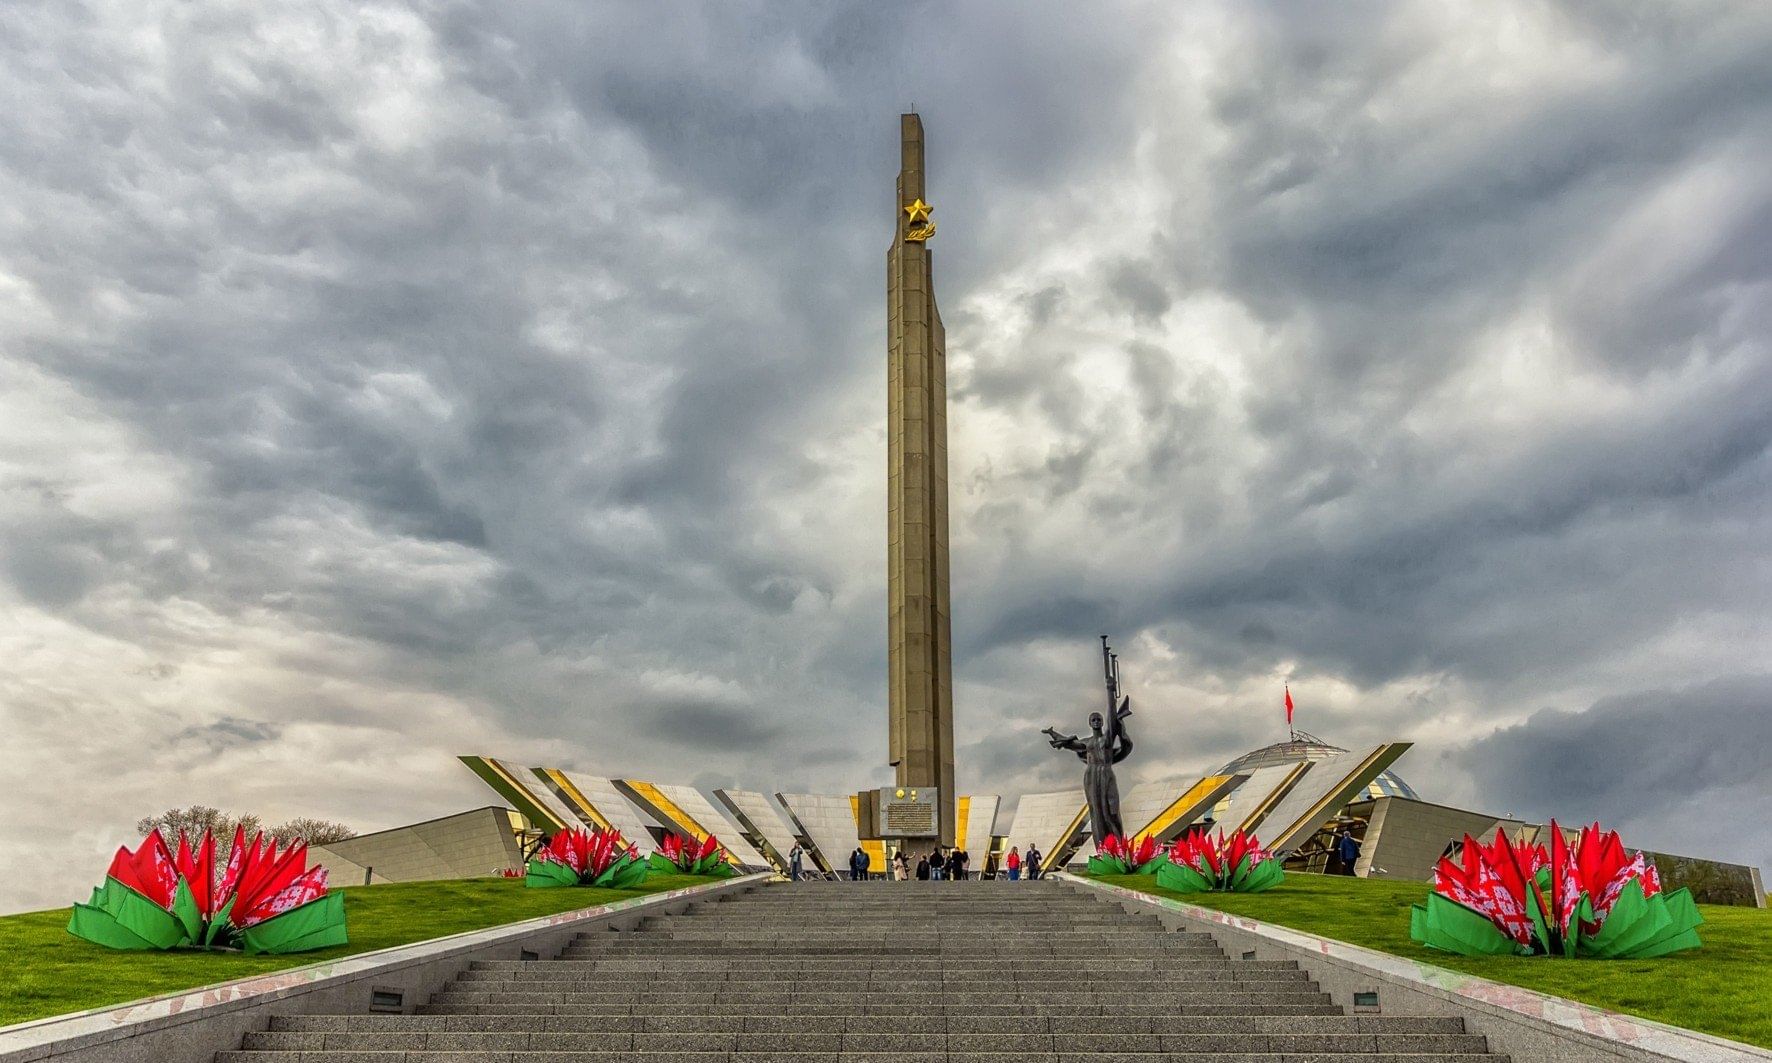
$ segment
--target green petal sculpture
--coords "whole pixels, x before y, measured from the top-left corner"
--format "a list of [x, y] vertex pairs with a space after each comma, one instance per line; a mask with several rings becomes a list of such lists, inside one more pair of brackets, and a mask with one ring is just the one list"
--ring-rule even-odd
[[1532, 955], [1607, 958], [1649, 958], [1700, 946], [1700, 915], [1687, 889], [1663, 892], [1655, 865], [1641, 853], [1627, 853], [1616, 832], [1602, 832], [1597, 823], [1583, 828], [1572, 851], [1555, 821], [1550, 823], [1550, 846], [1510, 841], [1500, 828], [1488, 846], [1466, 835], [1459, 862], [1443, 857], [1435, 871], [1434, 887], [1426, 902], [1411, 908], [1411, 938], [1429, 947], [1466, 955]]

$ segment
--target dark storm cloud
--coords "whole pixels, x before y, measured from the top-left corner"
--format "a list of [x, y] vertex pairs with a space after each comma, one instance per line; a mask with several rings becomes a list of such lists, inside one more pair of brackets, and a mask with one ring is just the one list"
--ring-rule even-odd
[[1503, 810], [1525, 817], [1575, 823], [1600, 820], [1622, 829], [1634, 844], [1682, 854], [1698, 854], [1764, 866], [1772, 857], [1772, 839], [1756, 827], [1772, 814], [1772, 782], [1767, 779], [1764, 752], [1772, 742], [1772, 676], [1736, 675], [1685, 688], [1636, 692], [1604, 698], [1582, 712], [1546, 709], [1447, 755], [1449, 763], [1469, 774], [1476, 788], [1505, 802]]
[[761, 719], [752, 711], [714, 704], [682, 704], [657, 707], [648, 714], [648, 726], [666, 741], [691, 749], [736, 751], [765, 749], [782, 731], [779, 726]]
[[[955, 662], [965, 787], [1015, 794], [1074, 781], [1036, 732], [1094, 705], [1093, 637], [1114, 632], [1137, 686], [1140, 779], [1209, 768], [1271, 735], [1273, 693], [1284, 678], [1343, 744], [1401, 735], [1496, 787], [1472, 741], [1509, 724], [1566, 745], [1613, 715], [1658, 727], [1646, 689], [1690, 702], [1764, 646], [1772, 396], [1772, 194], [1772, 19], [1758, 4], [1719, 2], [1617, 17], [1589, 5], [1353, 5], [1308, 21], [1285, 3], [1120, 8], [1083, 18], [1059, 5], [597, 5], [19, 5], [0, 44], [0, 350], [0, 694], [9, 770], [41, 778], [58, 803], [20, 810], [19, 823], [71, 814], [99, 860], [139, 814], [195, 801], [388, 826], [485, 799], [448, 756], [475, 750], [662, 778], [844, 793], [884, 762], [883, 274], [900, 109], [923, 110], [940, 235], [933, 246], [950, 354]], [[1665, 806], [1590, 779], [1597, 809], [1657, 829], [1698, 809], [1764, 851], [1765, 828], [1667, 778]], [[94, 776], [119, 796], [73, 809], [62, 804]], [[7, 835], [3, 861], [43, 862], [26, 835]]]
[[1517, 814], [1575, 822], [1599, 818], [1635, 818], [1664, 807], [1667, 803], [1707, 791], [1722, 791], [1763, 810], [1772, 797], [1765, 778], [1764, 751], [1772, 746], [1772, 676], [1731, 676], [1693, 687], [1633, 693], [1603, 699], [1581, 713], [1547, 708], [1456, 751], [1451, 756], [1493, 793], [1509, 795]]
[[281, 732], [281, 728], [264, 722], [230, 717], [225, 717], [206, 724], [186, 728], [173, 737], [178, 743], [189, 744], [189, 748], [201, 748], [205, 755], [215, 755], [231, 749], [274, 741]]

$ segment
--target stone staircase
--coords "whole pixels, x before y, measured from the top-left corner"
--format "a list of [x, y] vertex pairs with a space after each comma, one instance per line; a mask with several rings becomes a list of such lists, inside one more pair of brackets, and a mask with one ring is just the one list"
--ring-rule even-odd
[[1506, 1063], [1455, 1018], [1346, 1015], [1292, 962], [1229, 960], [1208, 935], [1167, 932], [1152, 916], [1134, 916], [1057, 883], [971, 882], [786, 883], [646, 922], [631, 932], [584, 932], [556, 960], [476, 962], [414, 1015], [281, 1016], [217, 1063], [535, 1063], [576, 1060], [592, 1063], [725, 1063], [888, 1063], [1252, 1063], [1370, 1059], [1398, 1063]]

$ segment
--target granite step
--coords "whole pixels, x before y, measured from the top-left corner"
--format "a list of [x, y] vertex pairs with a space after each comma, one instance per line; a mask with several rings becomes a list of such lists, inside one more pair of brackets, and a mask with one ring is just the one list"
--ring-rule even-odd
[[878, 1032], [622, 1032], [595, 1030], [574, 1032], [505, 1031], [501, 1032], [271, 1032], [247, 1034], [242, 1048], [249, 1051], [300, 1052], [346, 1050], [389, 1052], [601, 1052], [630, 1051], [649, 1055], [674, 1052], [914, 1052], [928, 1049], [933, 1038], [949, 1053], [1090, 1051], [1100, 1053], [1206, 1052], [1383, 1053], [1470, 1054], [1484, 1051], [1484, 1038], [1469, 1034], [1312, 1033], [1307, 1034], [1093, 1033], [1082, 1035], [1022, 1032], [964, 1033]]
[[551, 963], [492, 969], [473, 968], [457, 977], [463, 980], [560, 981], [613, 981], [644, 974], [658, 980], [781, 983], [835, 981], [868, 984], [901, 984], [910, 979], [972, 984], [998, 982], [1010, 983], [1075, 982], [1082, 978], [1097, 984], [1191, 979], [1203, 976], [1225, 978], [1286, 973], [1304, 977], [1295, 967], [1246, 967], [1221, 958], [1214, 962], [1168, 965], [1147, 965], [1124, 970], [1106, 966], [1056, 969], [1037, 966], [967, 966], [952, 962], [928, 967], [886, 963], [875, 967], [797, 967], [790, 964], [763, 970], [737, 965], [608, 964], [595, 961], [558, 960]]
[[1028, 987], [1051, 983], [1074, 984], [1082, 977], [1100, 986], [1134, 982], [1144, 983], [1209, 979], [1229, 980], [1305, 976], [1295, 968], [1277, 967], [1246, 968], [1222, 961], [1127, 971], [1069, 971], [1039, 966], [969, 969], [937, 965], [885, 965], [877, 969], [799, 969], [791, 967], [762, 972], [740, 968], [706, 970], [665, 967], [614, 970], [566, 961], [553, 961], [572, 965], [571, 969], [511, 970], [472, 970], [458, 974], [458, 981], [479, 981], [614, 983], [642, 978], [654, 981], [778, 984], [849, 983], [864, 986], [903, 985], [909, 981], [939, 982], [945, 985], [988, 985], [1000, 983]]
[[[793, 1003], [774, 1005], [765, 1010], [771, 1016], [814, 1016], [863, 1014], [872, 1017], [909, 1020], [933, 1016], [995, 1018], [1001, 1017], [1056, 1018], [1100, 1015], [1103, 1009], [1091, 1000], [1072, 1004], [976, 1004], [950, 1009], [944, 1006], [903, 1007], [896, 1005]], [[597, 1004], [482, 1004], [434, 1002], [419, 1007], [418, 1014], [437, 1015], [615, 1016], [660, 1014], [663, 1010], [649, 1003]], [[1165, 1013], [1186, 1016], [1227, 1017], [1260, 1016], [1319, 1016], [1344, 1014], [1339, 1007], [1329, 1002], [1313, 1004], [1281, 1003], [1239, 1004], [1197, 1003], [1164, 1006]], [[758, 1014], [759, 1009], [748, 1002], [710, 1004], [698, 1007], [694, 1014], [716, 1016]]]
[[[864, 1001], [859, 994], [785, 993], [702, 994], [674, 993], [516, 993], [505, 991], [478, 993], [446, 991], [435, 996], [434, 1003], [498, 1007], [591, 1005], [608, 1004], [694, 1012], [721, 1005], [741, 1005], [768, 1012], [794, 1005], [822, 1005], [916, 1011], [942, 1006], [942, 1002], [929, 996], [892, 995]], [[1306, 990], [1291, 992], [1268, 990], [1188, 990], [1184, 992], [1113, 995], [1078, 993], [1074, 1002], [1097, 1005], [1097, 1009], [1170, 1009], [1191, 1006], [1298, 1006], [1330, 1003], [1328, 995]], [[955, 994], [944, 1010], [997, 1007], [1039, 1007], [1066, 1003], [1056, 994]]]
[[[762, 972], [782, 969], [827, 970], [881, 969], [902, 967], [902, 961], [869, 957], [831, 957], [815, 951], [791, 955], [729, 956], [715, 950], [701, 953], [612, 953], [580, 950], [562, 954], [556, 962], [605, 970], [695, 969], [698, 965], [708, 965], [704, 969], [740, 968]], [[1200, 947], [1184, 950], [1170, 950], [1130, 956], [1117, 953], [1111, 956], [1065, 957], [1067, 971], [1113, 970], [1159, 970], [1175, 966], [1180, 958], [1193, 963], [1205, 963], [1213, 957], [1223, 958], [1220, 949]], [[947, 969], [1002, 969], [1002, 962], [994, 957], [978, 958], [964, 951], [946, 955]], [[474, 965], [474, 969], [512, 969], [523, 961], [483, 961]], [[925, 953], [940, 958], [943, 953]]]
[[1093, 1013], [1067, 1016], [999, 1017], [926, 1015], [914, 1016], [835, 1015], [812, 1018], [757, 1015], [718, 1016], [669, 1014], [607, 1016], [593, 1021], [577, 1016], [552, 1016], [541, 1022], [531, 1015], [386, 1015], [376, 1014], [277, 1016], [270, 1021], [271, 1032], [343, 1033], [347, 1031], [486, 1032], [502, 1031], [535, 1032], [606, 1030], [621, 1032], [791, 1032], [811, 1028], [863, 1033], [945, 1032], [964, 1033], [1051, 1033], [1086, 1036], [1096, 1033], [1238, 1034], [1462, 1034], [1464, 1021], [1456, 1017], [1355, 1015], [1286, 1016], [1194, 1016], [1158, 1013], [1108, 1017]]
[[1258, 1050], [1098, 1053], [1081, 1049], [1047, 1053], [1007, 1051], [976, 1052], [863, 1050], [830, 1052], [783, 1050], [743, 1052], [685, 1050], [645, 1053], [628, 1050], [540, 1051], [361, 1050], [352, 1048], [320, 1051], [242, 1050], [216, 1053], [217, 1063], [1102, 1063], [1106, 1059], [1118, 1063], [1315, 1063], [1329, 1056], [1385, 1063], [1506, 1063], [1507, 1057], [1481, 1053], [1377, 1052], [1323, 1053], [1315, 1050], [1270, 1052]]

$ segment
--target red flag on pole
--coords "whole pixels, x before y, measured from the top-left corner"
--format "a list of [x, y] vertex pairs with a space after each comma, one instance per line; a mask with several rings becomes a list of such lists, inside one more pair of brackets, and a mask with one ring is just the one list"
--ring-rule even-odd
[[1294, 708], [1294, 704], [1290, 694], [1288, 682], [1285, 689], [1284, 704], [1289, 731], [1292, 727]]

